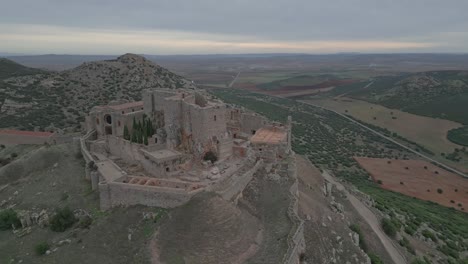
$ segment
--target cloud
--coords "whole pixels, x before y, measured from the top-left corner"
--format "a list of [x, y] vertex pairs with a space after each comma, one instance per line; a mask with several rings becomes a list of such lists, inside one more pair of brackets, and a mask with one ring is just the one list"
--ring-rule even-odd
[[[187, 45], [191, 40], [197, 51], [208, 50], [213, 47], [218, 48], [210, 52], [237, 52], [251, 47], [256, 50], [273, 50], [279, 52], [296, 50], [325, 51], [390, 51], [399, 50], [403, 52], [414, 51], [468, 51], [468, 18], [465, 10], [468, 10], [468, 1], [464, 0], [441, 1], [437, 0], [251, 0], [137, 0], [130, 1], [123, 0], [16, 0], [3, 3], [0, 12], [1, 35], [16, 38], [26, 38], [8, 32], [5, 27], [13, 29], [27, 25], [37, 25], [43, 28], [54, 27], [79, 33], [114, 34], [123, 34], [119, 40], [127, 43], [114, 43], [111, 49], [129, 48], [126, 39], [135, 33], [140, 40], [153, 43], [168, 52], [194, 53], [195, 49], [182, 50], [181, 46]], [[180, 40], [173, 49], [157, 43], [176, 38]], [[66, 42], [74, 38], [69, 33], [56, 30], [64, 36], [64, 40], [56, 39], [54, 43]], [[147, 44], [133, 43], [130, 48], [152, 51], [157, 48], [148, 49]], [[93, 47], [79, 46], [74, 53], [87, 52], [91, 51]], [[461, 36], [452, 36], [448, 39], [439, 37], [448, 32], [460, 32]], [[197, 47], [205, 41], [210, 41], [210, 48]], [[25, 43], [14, 42], [22, 49], [29, 49]], [[31, 38], [38, 41], [42, 38], [32, 32]], [[79, 41], [84, 45], [90, 45], [94, 40]], [[67, 50], [71, 47], [53, 46], [58, 49]], [[96, 45], [104, 41], [96, 37]], [[92, 53], [98, 53], [103, 48], [99, 47]], [[151, 35], [150, 39], [144, 36], [145, 32]], [[4, 49], [3, 42], [0, 49]]]
[[433, 47], [437, 44], [422, 42], [387, 41], [360, 40], [308, 41], [271, 41], [251, 37], [187, 32], [170, 30], [127, 30], [85, 29], [79, 28], [33, 25], [0, 25], [0, 42], [7, 51], [13, 50], [24, 53], [32, 53], [36, 50], [40, 50], [46, 53], [76, 53], [76, 49], [85, 53], [114, 54], [129, 52], [152, 54], [190, 54], [211, 53], [215, 51], [219, 53], [236, 53], [287, 52], [323, 53], [330, 53], [344, 51], [369, 52], [384, 51], [393, 51], [403, 49], [417, 49]]

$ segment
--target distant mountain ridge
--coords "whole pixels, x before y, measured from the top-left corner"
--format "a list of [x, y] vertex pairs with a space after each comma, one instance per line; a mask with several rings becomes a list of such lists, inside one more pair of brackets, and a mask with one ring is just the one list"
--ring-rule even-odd
[[72, 130], [77, 130], [80, 122], [93, 106], [106, 104], [115, 99], [136, 100], [141, 99], [141, 91], [148, 88], [194, 88], [193, 84], [188, 80], [140, 56], [132, 54], [126, 54], [112, 60], [87, 62], [73, 69], [60, 72], [49, 72], [26, 67], [6, 59], [0, 60], [0, 69], [6, 69], [0, 77], [0, 127], [4, 127], [23, 129], [46, 129], [58, 128]]

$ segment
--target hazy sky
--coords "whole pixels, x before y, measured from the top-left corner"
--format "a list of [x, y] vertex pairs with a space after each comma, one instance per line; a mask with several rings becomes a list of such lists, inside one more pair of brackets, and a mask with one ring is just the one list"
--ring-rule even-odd
[[468, 0], [228, 0], [72, 0], [2, 0], [0, 11], [0, 52], [41, 54], [46, 53], [91, 54], [119, 54], [129, 52], [151, 54], [259, 53], [284, 52], [327, 53], [344, 52], [468, 52]]

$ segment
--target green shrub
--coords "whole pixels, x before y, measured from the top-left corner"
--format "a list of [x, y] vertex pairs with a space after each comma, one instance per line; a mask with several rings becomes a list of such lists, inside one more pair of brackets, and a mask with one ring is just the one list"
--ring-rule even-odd
[[367, 253], [368, 251], [368, 247], [365, 241], [364, 237], [360, 228], [357, 224], [352, 224], [351, 226], [350, 224], [350, 229], [359, 235], [359, 245], [362, 250]]
[[405, 226], [404, 231], [408, 234], [412, 236], [414, 235], [416, 231], [412, 225], [407, 225], [409, 226]]
[[16, 212], [12, 209], [7, 209], [0, 211], [0, 230], [6, 230], [10, 229], [14, 226], [16, 228], [21, 226], [21, 223], [18, 217]]
[[440, 251], [446, 255], [454, 258], [457, 259], [459, 258], [459, 255], [458, 251], [446, 245], [442, 245], [444, 246], [439, 246], [438, 249]]
[[426, 260], [421, 258], [417, 258], [415, 259], [410, 263], [413, 264], [431, 264], [431, 262], [430, 261], [426, 261]]
[[371, 264], [382, 264], [384, 263], [380, 258], [379, 256], [373, 253], [369, 253], [368, 255], [371, 261]]
[[49, 244], [46, 242], [42, 242], [38, 244], [35, 247], [35, 251], [37, 255], [42, 255], [46, 254], [46, 253], [50, 248]]
[[79, 227], [83, 229], [87, 229], [91, 225], [93, 221], [91, 217], [87, 216], [86, 216], [82, 218], [81, 218], [78, 224]]
[[381, 223], [383, 229], [386, 234], [391, 237], [395, 237], [395, 236], [397, 232], [397, 228], [394, 224], [390, 219], [384, 218]]
[[73, 225], [76, 221], [76, 219], [72, 211], [67, 207], [64, 208], [56, 210], [56, 214], [51, 218], [50, 225], [51, 230], [57, 232], [62, 232]]
[[436, 242], [437, 242], [437, 238], [435, 234], [434, 234], [430, 231], [426, 229], [421, 232], [421, 233], [424, 237], [429, 238], [433, 241]]
[[63, 192], [60, 197], [60, 201], [64, 201], [68, 199], [69, 198], [69, 194], [67, 192]]

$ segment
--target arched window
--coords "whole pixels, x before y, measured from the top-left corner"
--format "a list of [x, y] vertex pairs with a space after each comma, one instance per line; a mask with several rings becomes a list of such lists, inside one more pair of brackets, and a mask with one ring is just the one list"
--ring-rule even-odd
[[96, 118], [96, 123], [99, 124], [100, 124], [100, 122], [99, 118]]
[[112, 117], [110, 115], [106, 115], [104, 118], [107, 123], [108, 124], [112, 124]]
[[215, 122], [217, 119], [216, 115], [215, 114], [213, 119], [214, 119]]

